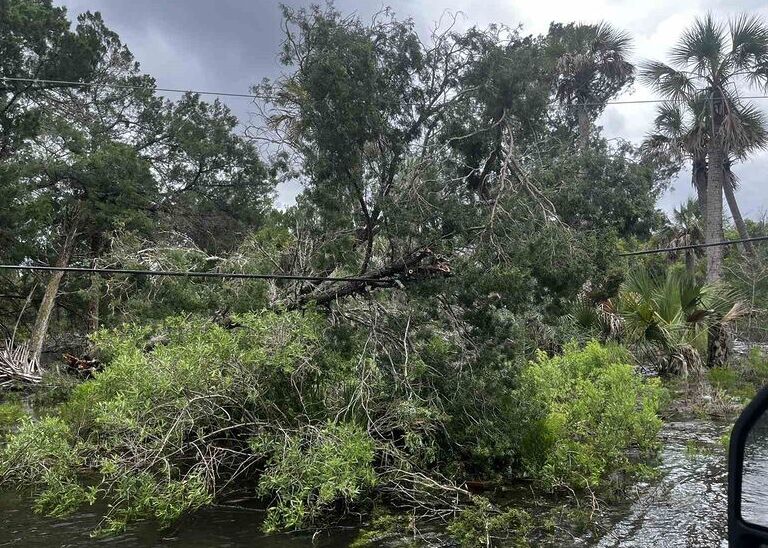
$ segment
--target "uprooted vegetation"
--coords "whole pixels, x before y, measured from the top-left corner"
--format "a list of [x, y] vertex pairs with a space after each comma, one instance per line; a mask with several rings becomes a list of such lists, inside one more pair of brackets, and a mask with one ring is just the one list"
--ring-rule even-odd
[[[268, 507], [264, 528], [269, 531], [324, 526], [340, 515], [339, 509], [388, 503], [411, 508], [426, 516], [447, 518], [473, 500], [465, 483], [482, 469], [507, 480], [532, 477], [542, 489], [597, 489], [616, 470], [633, 471], [626, 450], [653, 451], [661, 387], [636, 375], [623, 349], [592, 342], [584, 348], [568, 347], [562, 356], [550, 358], [542, 354], [521, 368], [511, 363], [473, 370], [472, 377], [506, 384], [510, 390], [488, 393], [479, 405], [472, 385], [461, 381], [462, 372], [439, 357], [447, 355], [446, 342], [434, 337], [415, 345], [407, 356], [391, 347], [389, 357], [367, 348], [364, 333], [327, 325], [317, 313], [265, 313], [236, 316], [238, 327], [230, 330], [208, 321], [171, 318], [152, 329], [133, 325], [99, 333], [94, 340], [108, 366], [75, 388], [54, 413], [40, 420], [23, 419], [0, 452], [0, 476], [4, 485], [33, 490], [37, 511], [61, 515], [100, 498], [110, 503], [100, 531], [117, 532], [136, 519], [152, 518], [167, 525], [185, 512], [244, 493], [263, 499]], [[164, 334], [164, 342], [148, 349], [147, 344], [158, 331]]]
[[[680, 166], [692, 160], [700, 189], [707, 161], [682, 150], [679, 133], [655, 135], [643, 146], [606, 137], [597, 123], [608, 103], [631, 85], [635, 71], [628, 59], [630, 38], [607, 24], [554, 24], [540, 37], [502, 26], [461, 30], [454, 19], [428, 37], [387, 9], [371, 19], [342, 15], [331, 6], [283, 10], [282, 76], [255, 86], [257, 114], [247, 132], [221, 100], [207, 102], [194, 92], [166, 99], [98, 13], [83, 13], [74, 27], [49, 0], [0, 1], [9, 40], [0, 40], [0, 67], [89, 86], [8, 80], [0, 92], [0, 253], [3, 263], [204, 274], [218, 277], [6, 271], [0, 277], [0, 328], [11, 340], [0, 353], [0, 388], [39, 386], [26, 403], [16, 391], [0, 393], [0, 488], [30, 491], [38, 512], [61, 516], [89, 505], [107, 509], [98, 533], [114, 534], [145, 518], [167, 526], [187, 512], [222, 501], [242, 501], [265, 508], [265, 531], [320, 529], [358, 515], [397, 525], [429, 519], [465, 546], [524, 542], [545, 528], [532, 513], [494, 496], [508, 487], [567, 502], [566, 519], [581, 525], [629, 480], [648, 472], [667, 392], [653, 375], [705, 381], [715, 407], [745, 396], [766, 378], [763, 361], [733, 368], [726, 351], [732, 330], [758, 332], [755, 319], [768, 293], [766, 270], [729, 249], [723, 283], [706, 283], [700, 253], [622, 259], [616, 251], [697, 242], [715, 217], [704, 218], [701, 200], [676, 213], [672, 227], [655, 204]], [[275, 190], [283, 182], [302, 186], [294, 206], [275, 207]], [[656, 130], [671, 120], [672, 105], [661, 105]], [[754, 40], [768, 42], [762, 24], [749, 24]], [[64, 352], [67, 365], [39, 366]], [[68, 343], [44, 356], [53, 336]], [[43, 14], [51, 29], [28, 25]], [[766, 223], [750, 223], [752, 233], [765, 232]]]

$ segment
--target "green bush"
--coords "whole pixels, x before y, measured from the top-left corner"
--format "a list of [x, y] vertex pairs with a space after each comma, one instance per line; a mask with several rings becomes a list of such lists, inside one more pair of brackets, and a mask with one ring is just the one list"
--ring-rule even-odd
[[[656, 415], [662, 389], [634, 373], [625, 350], [592, 342], [582, 349], [569, 345], [562, 356], [540, 356], [526, 365], [491, 351], [480, 353], [476, 362], [464, 362], [455, 340], [427, 328], [413, 337], [413, 345], [404, 353], [400, 341], [371, 350], [367, 329], [332, 326], [318, 314], [307, 311], [235, 315], [236, 329], [195, 318], [170, 318], [152, 327], [130, 325], [98, 333], [93, 339], [107, 367], [89, 380], [75, 386], [53, 415], [36, 422], [26, 418], [0, 454], [0, 470], [7, 485], [33, 488], [39, 511], [60, 514], [100, 497], [109, 506], [99, 531], [113, 534], [136, 520], [151, 519], [167, 526], [184, 513], [245, 490], [267, 502], [266, 531], [320, 526], [337, 512], [377, 501], [375, 495], [385, 493], [388, 500], [421, 507], [445, 508], [471, 500], [457, 485], [475, 477], [532, 475], [547, 486], [596, 487], [613, 471], [630, 469], [626, 449], [652, 450], [660, 422]], [[464, 520], [467, 531], [485, 519], [500, 536], [503, 523], [514, 522], [521, 528], [520, 516], [494, 510], [482, 517], [476, 504]]]
[[9, 430], [15, 426], [26, 414], [21, 403], [15, 402], [5, 402], [0, 404], [0, 438], [2, 437], [2, 433]]
[[474, 497], [472, 505], [463, 511], [459, 515], [448, 527], [448, 531], [452, 538], [456, 540], [460, 546], [469, 548], [495, 546], [502, 542], [504, 546], [529, 546], [526, 536], [533, 526], [533, 520], [530, 514], [524, 510], [517, 508], [502, 510], [496, 509], [488, 500], [481, 497]]
[[[110, 505], [100, 531], [113, 534], [135, 520], [151, 518], [166, 526], [182, 514], [211, 502], [218, 485], [233, 485], [237, 477], [271, 501], [269, 529], [305, 526], [340, 498], [351, 501], [375, 482], [372, 441], [363, 428], [329, 422], [324, 428], [312, 428], [311, 424], [324, 424], [330, 414], [325, 403], [349, 368], [343, 356], [333, 352], [323, 352], [323, 320], [311, 313], [266, 313], [237, 316], [238, 329], [226, 329], [210, 321], [172, 317], [151, 328], [131, 325], [98, 333], [93, 339], [108, 366], [92, 379], [75, 386], [55, 417], [26, 422], [10, 439], [0, 458], [4, 479], [11, 484], [36, 486], [38, 510], [60, 514], [97, 495]], [[87, 489], [80, 472], [96, 473], [95, 483]], [[257, 447], [255, 440], [272, 440]]]
[[523, 370], [516, 398], [529, 403], [526, 409], [527, 416], [521, 420], [521, 458], [525, 470], [551, 488], [565, 485], [576, 488], [594, 488], [600, 485], [611, 472], [632, 469], [626, 450], [633, 448], [649, 453], [657, 447], [656, 436], [661, 425], [658, 414], [663, 392], [658, 379], [644, 379], [633, 370], [628, 352], [622, 347], [591, 342], [582, 349], [570, 345], [561, 356], [549, 357], [542, 353]]
[[35, 507], [38, 511], [53, 515], [63, 515], [73, 510], [90, 499], [89, 490], [78, 482], [77, 474], [83, 463], [83, 458], [74, 442], [70, 429], [61, 419], [54, 417], [46, 417], [38, 421], [27, 418], [23, 419], [17, 432], [9, 437], [6, 444], [0, 449], [0, 485], [29, 489], [36, 494]]
[[259, 490], [262, 495], [274, 497], [264, 527], [267, 532], [273, 532], [284, 528], [293, 529], [313, 521], [319, 512], [338, 500], [353, 502], [376, 483], [376, 474], [372, 464], [374, 457], [374, 442], [365, 430], [351, 424], [329, 424], [322, 429], [308, 428], [305, 436], [294, 436], [287, 439], [275, 439], [255, 438], [251, 440], [251, 446], [257, 454], [271, 454], [270, 460], [259, 482]]

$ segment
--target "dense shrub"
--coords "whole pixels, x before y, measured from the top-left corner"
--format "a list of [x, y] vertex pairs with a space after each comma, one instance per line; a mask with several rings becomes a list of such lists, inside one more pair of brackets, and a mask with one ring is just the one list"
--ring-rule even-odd
[[[60, 514], [101, 497], [110, 507], [100, 529], [113, 534], [135, 520], [150, 518], [165, 526], [186, 512], [246, 490], [267, 504], [266, 531], [320, 526], [335, 514], [375, 501], [375, 496], [437, 515], [452, 515], [472, 499], [460, 485], [468, 478], [531, 475], [547, 486], [597, 487], [611, 471], [630, 467], [626, 452], [631, 446], [646, 451], [654, 446], [660, 388], [634, 373], [625, 350], [592, 342], [582, 350], [571, 344], [561, 356], [541, 355], [524, 367], [498, 353], [482, 352], [487, 361], [466, 362], [456, 343], [433, 328], [418, 332], [405, 353], [398, 338], [383, 338], [374, 344], [366, 329], [331, 324], [320, 315], [308, 312], [263, 313], [235, 316], [227, 327], [194, 318], [170, 318], [153, 327], [130, 325], [98, 333], [93, 340], [107, 368], [73, 389], [52, 416], [39, 421], [25, 420], [0, 454], [0, 479], [7, 484], [34, 490], [39, 511]], [[504, 522], [525, 529], [519, 515], [475, 504], [455, 532], [470, 535], [484, 521], [501, 536]]]
[[[339, 499], [353, 501], [375, 482], [372, 466], [374, 444], [365, 429], [330, 418], [336, 409], [332, 405], [350, 367], [344, 357], [332, 351], [323, 351], [325, 323], [313, 313], [261, 313], [236, 317], [237, 329], [227, 329], [209, 321], [171, 317], [154, 328], [131, 325], [99, 333], [93, 338], [107, 367], [94, 378], [75, 387], [56, 415], [38, 422], [26, 421], [1, 453], [0, 479], [9, 484], [35, 488], [39, 510], [63, 513], [98, 495], [109, 501], [110, 509], [101, 528], [114, 533], [136, 519], [152, 518], [164, 525], [220, 496], [248, 485], [270, 505], [267, 529], [302, 527]], [[88, 489], [82, 472], [95, 472], [98, 480]]]
[[259, 482], [259, 492], [266, 496], [274, 495], [275, 502], [269, 511], [265, 525], [267, 531], [298, 527], [310, 521], [321, 511], [337, 500], [356, 501], [362, 491], [375, 485], [376, 475], [372, 465], [374, 457], [374, 442], [365, 430], [350, 424], [329, 424], [322, 428], [308, 428], [304, 436], [292, 436], [287, 439], [276, 439], [254, 438], [249, 442], [255, 452], [272, 455]]
[[77, 472], [84, 463], [83, 457], [66, 423], [59, 418], [46, 417], [38, 421], [23, 419], [18, 431], [9, 437], [7, 443], [0, 450], [0, 483], [13, 485], [18, 488], [26, 488], [36, 494], [36, 510], [53, 515], [63, 515], [73, 510], [91, 498], [89, 491], [78, 482]]
[[621, 347], [590, 342], [584, 349], [569, 346], [561, 356], [549, 357], [542, 353], [524, 369], [516, 396], [527, 404], [528, 417], [521, 422], [521, 457], [525, 470], [551, 487], [563, 486], [596, 488], [612, 472], [631, 467], [627, 452], [631, 447], [646, 452], [654, 450], [661, 421], [657, 415], [662, 395], [662, 389], [657, 379], [644, 379], [633, 370], [628, 352]]

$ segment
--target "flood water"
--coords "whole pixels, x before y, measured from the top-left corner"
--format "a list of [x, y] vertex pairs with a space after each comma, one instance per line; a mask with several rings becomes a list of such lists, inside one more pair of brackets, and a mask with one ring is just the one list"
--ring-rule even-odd
[[663, 446], [659, 468], [662, 477], [650, 484], [638, 486], [638, 496], [621, 518], [611, 525], [597, 545], [602, 548], [649, 547], [681, 548], [686, 547], [727, 547], [727, 460], [725, 448], [721, 440], [723, 435], [730, 430], [730, 423], [703, 420], [666, 423], [662, 431]]
[[[601, 539], [574, 539], [572, 546], [625, 547], [727, 547], [726, 536], [727, 481], [726, 454], [720, 438], [731, 428], [729, 424], [702, 420], [670, 422], [665, 425], [661, 434], [663, 445], [659, 465], [660, 477], [651, 483], [638, 485], [628, 502], [604, 513]], [[63, 546], [72, 547], [109, 545], [130, 547], [171, 546], [198, 547], [234, 547], [261, 546], [269, 548], [326, 547], [332, 548], [348, 546], [356, 535], [355, 529], [344, 529], [318, 535], [313, 539], [308, 535], [264, 536], [260, 530], [262, 513], [253, 510], [225, 507], [212, 508], [185, 519], [173, 530], [160, 533], [148, 524], [134, 528], [128, 534], [104, 540], [91, 539], [88, 534], [99, 522], [97, 513], [84, 512], [65, 519], [40, 518], [29, 511], [29, 503], [13, 495], [0, 495], [0, 546], [40, 547]], [[557, 546], [568, 546], [560, 541]]]

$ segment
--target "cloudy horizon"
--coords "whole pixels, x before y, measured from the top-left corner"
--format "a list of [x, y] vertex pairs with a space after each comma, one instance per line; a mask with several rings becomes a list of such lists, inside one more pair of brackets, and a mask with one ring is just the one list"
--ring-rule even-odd
[[[134, 54], [144, 71], [155, 77], [160, 87], [246, 93], [253, 84], [281, 73], [278, 55], [281, 39], [279, 3], [269, 0], [189, 0], [182, 2], [167, 0], [134, 0], [130, 2], [108, 2], [104, 0], [54, 0], [56, 4], [67, 7], [70, 19], [87, 10], [101, 12], [107, 25], [117, 32]], [[536, 0], [485, 2], [477, 0], [410, 0], [372, 1], [336, 0], [335, 5], [343, 13], [356, 13], [365, 19], [389, 5], [400, 18], [411, 17], [421, 34], [427, 34], [446, 12], [459, 14], [458, 27], [498, 23], [513, 27], [520, 25], [524, 34], [538, 34], [546, 32], [551, 22], [572, 22], [596, 23], [603, 20], [630, 33], [634, 41], [631, 60], [636, 64], [649, 59], [666, 60], [667, 54], [684, 30], [696, 17], [710, 12], [720, 20], [745, 12], [768, 16], [768, 4], [754, 0], [737, 0], [730, 2], [719, 0], [647, 0], [643, 2], [624, 0], [584, 0], [579, 2], [556, 0]], [[638, 143], [651, 128], [655, 104], [625, 104], [608, 106], [598, 122], [609, 139], [624, 139]], [[762, 151], [734, 169], [741, 183], [737, 196], [744, 217], [759, 218], [768, 208], [768, 186], [763, 183], [764, 174], [768, 172], [768, 152]], [[659, 201], [659, 207], [668, 212], [692, 195], [689, 172], [683, 171]], [[247, 120], [254, 107], [247, 99], [221, 97], [241, 120]], [[649, 88], [637, 83], [620, 99], [639, 100], [655, 98]], [[279, 202], [284, 205], [292, 202], [298, 190], [295, 186], [280, 188]], [[284, 2], [295, 7], [311, 3], [293, 0]], [[765, 112], [768, 107], [768, 99], [758, 105]]]

